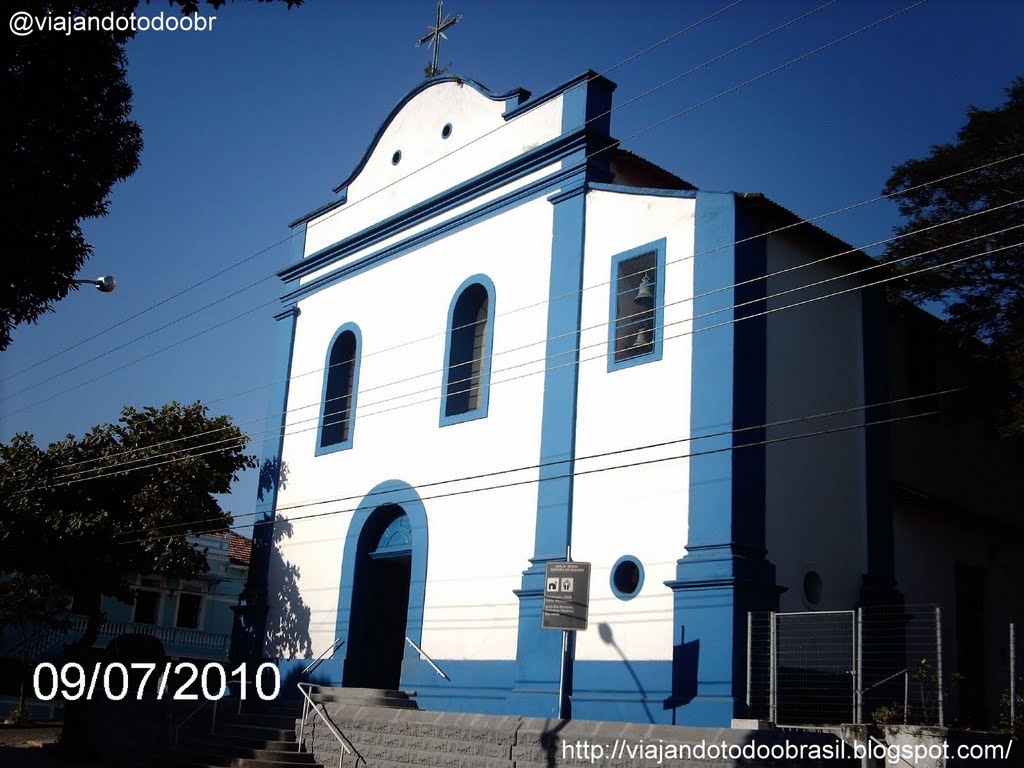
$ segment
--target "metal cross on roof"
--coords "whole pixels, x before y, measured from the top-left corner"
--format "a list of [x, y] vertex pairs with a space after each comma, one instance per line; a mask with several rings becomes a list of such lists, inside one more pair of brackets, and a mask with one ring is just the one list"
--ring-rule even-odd
[[439, 70], [438, 63], [440, 39], [447, 39], [444, 32], [459, 22], [463, 18], [461, 14], [454, 17], [443, 18], [443, 0], [438, 0], [435, 25], [428, 26], [429, 33], [418, 40], [416, 48], [428, 43], [433, 47], [433, 54], [432, 63], [427, 66], [426, 71], [427, 78], [440, 75], [449, 68], [450, 64]]

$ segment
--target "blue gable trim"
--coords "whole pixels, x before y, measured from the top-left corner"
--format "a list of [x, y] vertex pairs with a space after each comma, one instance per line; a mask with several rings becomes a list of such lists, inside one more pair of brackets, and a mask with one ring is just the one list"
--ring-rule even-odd
[[[588, 70], [555, 87], [518, 105], [506, 110], [505, 115], [506, 120], [511, 120], [558, 97], [579, 85], [585, 85], [595, 80], [600, 81], [612, 90], [615, 88], [615, 84], [592, 70]], [[580, 121], [577, 121], [572, 127], [580, 127]]]
[[[455, 292], [451, 300], [447, 318], [447, 327], [443, 365], [443, 378], [440, 401], [440, 427], [487, 417], [488, 413], [491, 362], [493, 355], [493, 344], [496, 292], [493, 282], [487, 275], [477, 274], [465, 280]], [[482, 354], [482, 368], [480, 376], [480, 386], [479, 403], [477, 407], [462, 413], [446, 416], [450, 370], [450, 358], [454, 324], [454, 316], [456, 305], [463, 292], [470, 286], [478, 283], [485, 289], [488, 295], [487, 316]]]
[[[327, 348], [324, 370], [321, 404], [316, 436], [315, 456], [350, 449], [353, 445], [356, 422], [358, 389], [362, 347], [361, 331], [355, 323], [350, 322], [341, 326], [334, 334]], [[325, 416], [328, 404], [328, 385], [332, 369], [331, 362], [334, 346], [341, 335], [350, 331], [355, 337], [354, 367], [350, 397], [348, 434], [345, 440], [326, 446], [322, 446], [322, 439]]]
[[327, 202], [307, 213], [293, 220], [288, 226], [292, 228], [318, 217], [337, 207], [344, 205], [347, 201], [347, 190], [343, 190], [337, 194], [336, 199]]
[[554, 188], [571, 180], [580, 174], [580, 168], [559, 171], [490, 202], [452, 218], [426, 230], [359, 259], [305, 284], [284, 296], [281, 300], [287, 303], [294, 303], [330, 286], [413, 251], [431, 242], [451, 235], [463, 229], [493, 217], [550, 192]]
[[[395, 479], [380, 483], [367, 494], [353, 514], [347, 530], [343, 553], [335, 636], [346, 642], [341, 648], [347, 662], [354, 601], [359, 598], [355, 591], [360, 541], [365, 526], [373, 513], [382, 506], [395, 505], [401, 507], [409, 519], [411, 532], [411, 568], [409, 600], [405, 634], [419, 645], [422, 641], [423, 618], [429, 545], [427, 515], [422, 501], [413, 486]], [[402, 687], [407, 687], [406, 679], [414, 677], [424, 668], [433, 676], [433, 669], [407, 646], [402, 668]], [[375, 540], [369, 547], [377, 545]]]
[[587, 137], [577, 133], [558, 137], [518, 157], [506, 162], [377, 223], [345, 239], [320, 250], [278, 272], [278, 276], [285, 282], [296, 281], [357, 251], [369, 247], [402, 231], [470, 202], [475, 198], [513, 182], [544, 167], [584, 151]]
[[[608, 328], [608, 372], [661, 360], [663, 355], [664, 295], [666, 252], [666, 237], [616, 255], [611, 259], [611, 278], [609, 283], [610, 309]], [[655, 285], [653, 343], [651, 352], [619, 361], [615, 361], [615, 341], [619, 330], [617, 321], [618, 275], [619, 266], [622, 262], [651, 252], [655, 253]]]
[[647, 196], [695, 199], [698, 193], [696, 190], [678, 190], [627, 186], [618, 184], [597, 182], [588, 182], [588, 189], [615, 193]]
[[350, 175], [336, 186], [332, 191], [339, 193], [351, 183], [360, 173], [379, 142], [383, 134], [397, 115], [412, 98], [429, 88], [445, 83], [454, 83], [471, 87], [479, 93], [492, 101], [500, 101], [522, 103], [530, 93], [520, 88], [512, 90], [504, 94], [495, 94], [478, 82], [456, 76], [447, 76], [427, 79], [421, 82], [404, 96], [394, 107], [379, 127], [362, 159]]

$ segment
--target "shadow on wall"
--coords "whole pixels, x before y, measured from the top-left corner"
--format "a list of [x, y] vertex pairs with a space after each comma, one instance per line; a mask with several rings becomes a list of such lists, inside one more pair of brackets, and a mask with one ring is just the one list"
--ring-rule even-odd
[[672, 721], [673, 725], [677, 723], [677, 708], [687, 705], [696, 697], [698, 689], [697, 676], [700, 651], [700, 640], [685, 642], [685, 625], [680, 630], [680, 643], [673, 647], [672, 678], [671, 683], [671, 696], [663, 702], [664, 709], [673, 709]]
[[268, 573], [273, 576], [273, 583], [268, 584], [267, 601], [268, 609], [266, 635], [270, 647], [274, 649], [274, 655], [283, 658], [312, 658], [312, 644], [309, 632], [311, 616], [311, 610], [302, 599], [298, 587], [299, 568], [294, 564], [287, 562], [281, 557], [279, 543], [294, 534], [291, 522], [279, 519], [273, 525], [273, 544], [268, 553], [270, 560]]
[[607, 644], [611, 645], [621, 658], [638, 691], [644, 710], [647, 722], [654, 723], [654, 718], [646, 702], [647, 694], [641, 683], [639, 676], [636, 673], [633, 666], [629, 661], [619, 645], [615, 641], [610, 624], [602, 622], [598, 624], [598, 632], [601, 640]]

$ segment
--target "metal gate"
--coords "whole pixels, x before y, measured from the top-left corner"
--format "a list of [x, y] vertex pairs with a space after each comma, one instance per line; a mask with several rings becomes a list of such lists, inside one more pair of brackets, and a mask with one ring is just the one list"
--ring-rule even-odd
[[944, 719], [941, 612], [937, 606], [895, 606], [866, 608], [856, 610], [749, 614], [747, 649], [747, 703], [750, 716], [786, 725], [804, 725], [879, 722], [943, 725]]

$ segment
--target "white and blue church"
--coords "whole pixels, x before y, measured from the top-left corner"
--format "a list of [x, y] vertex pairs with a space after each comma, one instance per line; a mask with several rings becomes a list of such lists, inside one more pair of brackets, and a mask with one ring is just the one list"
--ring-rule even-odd
[[894, 591], [893, 523], [888, 503], [886, 408], [864, 406], [886, 401], [883, 297], [861, 270], [874, 262], [760, 194], [704, 191], [619, 146], [611, 134], [612, 81], [588, 71], [537, 97], [519, 89], [499, 95], [470, 80], [443, 76], [425, 80], [397, 103], [330, 202], [292, 222], [296, 252], [280, 274], [285, 287], [277, 320], [278, 366], [267, 425], [282, 436], [267, 443], [249, 597], [264, 657], [277, 660], [286, 679], [336, 645], [314, 679], [332, 685], [413, 690], [422, 709], [545, 716], [557, 713], [563, 633], [541, 627], [545, 565], [570, 558], [592, 564], [588, 630], [575, 633], [567, 685], [575, 718], [722, 726], [743, 715], [748, 610], [848, 608]]

